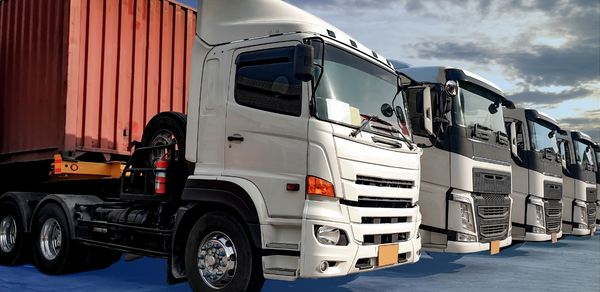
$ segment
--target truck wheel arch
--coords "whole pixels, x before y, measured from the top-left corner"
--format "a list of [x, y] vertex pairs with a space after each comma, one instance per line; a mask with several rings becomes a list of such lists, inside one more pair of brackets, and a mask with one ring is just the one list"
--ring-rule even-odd
[[34, 211], [39, 203], [47, 194], [43, 193], [22, 192], [8, 192], [0, 197], [0, 205], [6, 201], [13, 201], [17, 206], [21, 214], [25, 227], [24, 232], [29, 233], [31, 230], [31, 223], [34, 215]]
[[250, 240], [254, 248], [261, 249], [262, 243], [259, 218], [257, 210], [249, 194], [241, 187], [233, 182], [210, 180], [189, 180], [183, 193], [182, 200], [190, 202], [186, 206], [180, 207], [177, 213], [177, 219], [175, 223], [172, 244], [172, 250], [171, 265], [168, 279], [174, 283], [179, 282], [179, 279], [186, 277], [185, 264], [185, 248], [189, 233], [194, 225], [203, 215], [213, 211], [224, 211], [235, 217], [246, 230], [250, 236]]
[[[60, 206], [65, 213], [71, 233], [70, 234], [74, 237], [78, 237], [82, 236], [87, 237], [90, 233], [90, 227], [77, 226], [76, 220], [77, 220], [75, 211], [76, 205], [84, 203], [85, 204], [98, 204], [104, 202], [99, 198], [94, 196], [70, 195], [59, 195], [54, 194], [46, 196], [38, 203], [32, 216], [32, 219], [36, 216], [45, 205], [54, 203]], [[32, 230], [33, 220], [29, 221], [29, 230]], [[88, 213], [86, 217], [83, 213], [86, 218], [90, 216]]]

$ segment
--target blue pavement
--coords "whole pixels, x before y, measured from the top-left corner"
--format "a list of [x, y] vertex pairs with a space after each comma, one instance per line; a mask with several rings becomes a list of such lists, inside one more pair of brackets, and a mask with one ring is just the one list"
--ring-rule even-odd
[[[378, 271], [326, 279], [303, 279], [292, 282], [267, 280], [262, 291], [307, 291], [316, 292], [403, 291], [510, 291], [521, 290], [544, 291], [600, 291], [600, 230], [592, 237], [577, 237], [569, 236], [554, 244], [547, 242], [538, 243], [530, 242], [517, 244], [502, 250], [498, 255], [491, 255], [487, 252], [460, 255], [454, 254], [433, 253], [425, 254], [418, 263]], [[48, 276], [41, 273], [30, 264], [13, 267], [0, 267], [0, 291], [129, 291], [133, 292], [152, 291], [192, 291], [186, 282], [170, 286], [166, 284], [166, 260], [144, 258], [136, 261], [127, 263], [122, 260], [107, 269], [70, 275]]]

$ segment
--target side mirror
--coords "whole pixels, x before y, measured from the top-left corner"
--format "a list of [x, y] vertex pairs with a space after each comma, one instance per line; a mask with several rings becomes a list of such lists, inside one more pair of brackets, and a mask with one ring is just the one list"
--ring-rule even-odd
[[416, 113], [423, 113], [423, 91], [421, 90], [422, 91], [418, 91], [416, 95], [416, 105], [415, 109]]
[[513, 101], [506, 99], [501, 103], [507, 108], [510, 109], [515, 109], [516, 107]]
[[422, 116], [424, 128], [429, 135], [433, 135], [433, 124], [432, 120], [433, 120], [432, 114], [431, 103], [431, 96], [429, 87], [425, 87], [417, 93], [417, 113], [420, 106], [423, 117]]
[[404, 112], [404, 111], [400, 106], [396, 106], [395, 112], [396, 110], [396, 115], [399, 117], [401, 125], [402, 124], [406, 124], [406, 118]]
[[510, 125], [510, 142], [511, 152], [513, 156], [518, 158], [517, 138], [516, 137], [516, 127], [515, 122], [512, 122]]
[[312, 46], [304, 44], [298, 44], [295, 48], [293, 64], [293, 73], [295, 78], [301, 81], [307, 82], [313, 79], [314, 73], [314, 49]]
[[391, 105], [387, 103], [384, 103], [381, 107], [381, 113], [386, 117], [390, 117], [394, 114], [393, 109]]

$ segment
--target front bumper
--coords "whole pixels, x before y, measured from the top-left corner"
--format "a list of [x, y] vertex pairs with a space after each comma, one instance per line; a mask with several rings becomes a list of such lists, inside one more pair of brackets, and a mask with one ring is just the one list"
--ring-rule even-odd
[[[444, 250], [444, 252], [453, 253], [468, 253], [484, 251], [490, 250], [490, 243], [470, 242], [447, 241], [447, 246]], [[500, 248], [508, 246], [512, 244], [512, 236], [508, 236], [505, 240], [500, 240]]]
[[[586, 228], [587, 229], [577, 228], [573, 228], [573, 229], [570, 235], [582, 236], [589, 235], [591, 230]], [[595, 228], [594, 229], [595, 231]]]
[[[541, 234], [537, 233], [527, 232], [525, 236], [524, 241], [540, 241], [538, 242], [545, 241], [550, 241], [552, 238], [551, 234]], [[562, 230], [557, 233], [557, 238], [558, 238], [562, 237], [563, 233]]]
[[[329, 221], [311, 220], [304, 220], [303, 225], [303, 230], [308, 231], [314, 230], [314, 225], [322, 225], [334, 227], [345, 231], [348, 237], [348, 246], [339, 246], [323, 245], [317, 241], [313, 232], [304, 234], [304, 239], [301, 260], [300, 278], [321, 278], [341, 276], [353, 273], [364, 272], [416, 262], [420, 259], [421, 245], [421, 238], [414, 235], [406, 241], [386, 244], [382, 244], [364, 245], [353, 239], [352, 228], [351, 224], [343, 224]], [[379, 246], [393, 244], [398, 244], [398, 251], [399, 259], [397, 263], [391, 265], [379, 266], [377, 261], [379, 253], [378, 252]], [[320, 271], [319, 267], [324, 260], [330, 264], [328, 268], [325, 272]], [[360, 259], [362, 263], [367, 263], [372, 266], [361, 269], [356, 266]], [[412, 222], [418, 227], [422, 221]]]

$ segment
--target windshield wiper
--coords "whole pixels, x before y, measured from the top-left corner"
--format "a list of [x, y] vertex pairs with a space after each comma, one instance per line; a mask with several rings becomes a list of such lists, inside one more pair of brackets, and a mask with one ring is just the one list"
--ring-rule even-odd
[[392, 126], [390, 123], [382, 119], [375, 115], [372, 115], [362, 114], [360, 115], [368, 118], [368, 120], [361, 124], [361, 126], [357, 129], [351, 132], [350, 135], [351, 137], [355, 138], [366, 126], [366, 125], [372, 121], [376, 121], [380, 123], [385, 125]]

